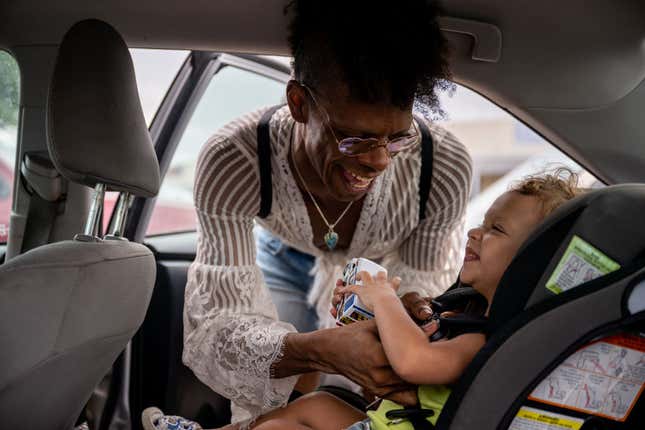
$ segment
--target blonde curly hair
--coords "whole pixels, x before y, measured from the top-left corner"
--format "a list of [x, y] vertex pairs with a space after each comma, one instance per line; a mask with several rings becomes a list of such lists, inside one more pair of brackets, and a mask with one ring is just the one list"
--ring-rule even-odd
[[558, 168], [533, 175], [530, 175], [511, 185], [509, 191], [517, 192], [523, 195], [535, 196], [541, 201], [543, 217], [545, 217], [558, 207], [567, 201], [586, 191], [578, 186], [579, 179], [579, 175], [571, 169], [566, 167], [558, 167]]

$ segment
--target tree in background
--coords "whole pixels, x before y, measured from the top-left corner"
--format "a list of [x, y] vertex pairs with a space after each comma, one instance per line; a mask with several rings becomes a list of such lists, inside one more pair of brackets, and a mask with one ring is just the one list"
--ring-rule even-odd
[[18, 120], [19, 88], [19, 72], [17, 63], [12, 56], [5, 52], [0, 51], [0, 128], [16, 125]]

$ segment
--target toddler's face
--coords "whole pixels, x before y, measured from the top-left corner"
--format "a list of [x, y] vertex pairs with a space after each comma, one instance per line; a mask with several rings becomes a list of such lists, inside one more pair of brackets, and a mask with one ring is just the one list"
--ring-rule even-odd
[[495, 290], [504, 272], [521, 245], [527, 238], [531, 232], [543, 218], [540, 200], [534, 196], [527, 196], [510, 190], [498, 197], [486, 213], [484, 221], [482, 225], [469, 231], [464, 262], [460, 275], [461, 282], [471, 285], [486, 297], [490, 303]]

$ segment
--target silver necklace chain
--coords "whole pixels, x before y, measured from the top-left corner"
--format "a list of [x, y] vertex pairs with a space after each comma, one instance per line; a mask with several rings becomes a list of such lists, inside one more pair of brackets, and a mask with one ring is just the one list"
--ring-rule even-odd
[[317, 202], [313, 195], [308, 188], [300, 172], [295, 159], [292, 152], [291, 156], [297, 175], [305, 190], [311, 199], [315, 206], [322, 219], [328, 228], [328, 232], [325, 236], [325, 242], [329, 249], [333, 249], [337, 243], [335, 241], [332, 246], [328, 241], [328, 235], [335, 235], [337, 242], [338, 234], [334, 230], [334, 228], [340, 221], [347, 212], [352, 205], [354, 201], [351, 201], [339, 216], [333, 224], [330, 224]]

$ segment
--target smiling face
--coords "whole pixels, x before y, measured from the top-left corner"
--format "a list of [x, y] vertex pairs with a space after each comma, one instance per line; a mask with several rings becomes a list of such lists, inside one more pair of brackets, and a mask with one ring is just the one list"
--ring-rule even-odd
[[469, 231], [464, 263], [460, 275], [460, 281], [473, 287], [487, 298], [490, 303], [501, 277], [522, 244], [537, 225], [544, 218], [542, 204], [538, 197], [531, 195], [524, 195], [514, 191], [509, 191], [497, 198], [485, 215], [484, 223], [480, 226]]
[[320, 197], [342, 202], [358, 200], [366, 194], [375, 178], [384, 172], [390, 164], [392, 159], [386, 148], [380, 146], [366, 153], [350, 157], [342, 154], [338, 148], [338, 139], [349, 137], [359, 137], [394, 138], [409, 132], [412, 120], [411, 108], [404, 110], [392, 105], [370, 104], [352, 100], [342, 87], [337, 86], [316, 90], [315, 101], [305, 89], [294, 82], [292, 92], [288, 96], [293, 117], [298, 121], [298, 112], [294, 115], [293, 98], [299, 103], [304, 103], [300, 122], [305, 123], [301, 133], [294, 142], [294, 157], [297, 161], [307, 185], [313, 193]]

